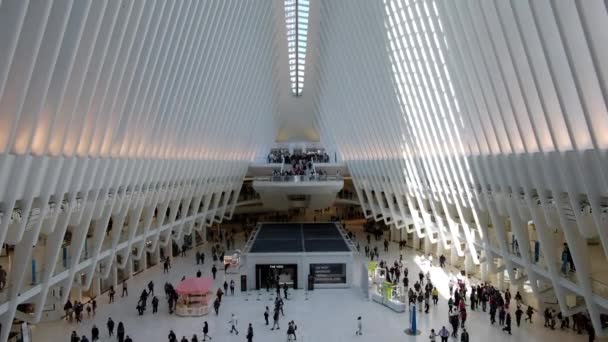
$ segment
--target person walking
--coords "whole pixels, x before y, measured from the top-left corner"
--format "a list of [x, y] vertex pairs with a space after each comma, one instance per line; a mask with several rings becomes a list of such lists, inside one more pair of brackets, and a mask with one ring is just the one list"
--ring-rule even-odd
[[153, 297], [154, 293], [154, 285], [153, 281], [150, 281], [147, 286], [148, 288], [148, 295], [152, 295]]
[[527, 319], [526, 317], [525, 321], [529, 321], [530, 324], [532, 324], [532, 316], [534, 312], [534, 310], [529, 304], [526, 311]]
[[115, 323], [114, 322], [111, 318], [108, 318], [107, 324], [108, 332], [110, 337], [113, 336], [114, 328]]
[[518, 305], [516, 311], [515, 310], [516, 323], [519, 328], [521, 320], [521, 319], [524, 312], [523, 311], [521, 308], [522, 307]]
[[114, 301], [115, 291], [113, 286], [111, 286], [109, 290], [109, 303], [115, 302]]
[[275, 308], [273, 316], [273, 326], [271, 329], [271, 330], [275, 330], [275, 326], [278, 331], [280, 329], [279, 322], [279, 309], [277, 308]]
[[209, 331], [209, 329], [207, 321], [205, 321], [203, 327], [203, 341], [207, 341], [206, 340], [208, 337], [210, 341], [212, 338], [212, 337], [208, 335]]
[[217, 317], [218, 314], [219, 315], [220, 302], [219, 298], [216, 298], [214, 301], [214, 302], [213, 306]]
[[511, 316], [509, 312], [506, 313], [505, 323], [505, 327], [501, 330], [508, 332], [510, 336], [512, 334], [511, 331], [511, 324], [512, 324], [511, 320]]
[[362, 335], [362, 318], [360, 315], [357, 319], [357, 326], [356, 335]]
[[211, 270], [212, 272], [213, 278], [215, 281], [217, 272], [217, 267], [214, 265], [213, 265]]
[[252, 342], [253, 340], [253, 335], [254, 337], [252, 325], [253, 324], [249, 323], [248, 329], [246, 337], [248, 342]]
[[230, 290], [231, 296], [234, 296], [235, 284], [234, 280], [232, 279], [230, 282]]
[[264, 313], [265, 325], [268, 326], [269, 324], [269, 308], [270, 307], [266, 306], [266, 309]]
[[239, 332], [238, 331], [236, 328], [238, 322], [237, 318], [234, 313], [233, 313], [229, 322], [231, 326], [230, 333], [236, 332], [236, 334], [237, 336]]

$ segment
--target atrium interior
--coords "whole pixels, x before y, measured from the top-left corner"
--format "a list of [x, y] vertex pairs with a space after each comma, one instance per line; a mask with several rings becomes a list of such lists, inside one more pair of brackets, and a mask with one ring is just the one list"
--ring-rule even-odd
[[[443, 325], [459, 341], [542, 341], [556, 338], [566, 342], [608, 338], [608, 34], [608, 1], [507, 0], [0, 0], [0, 341], [165, 341], [172, 330], [179, 342], [203, 341], [203, 322], [215, 340], [282, 341], [296, 336], [302, 341], [388, 341], [442, 339]], [[108, 336], [107, 318], [124, 327], [125, 335]], [[517, 320], [532, 310], [534, 323]], [[282, 330], [270, 330], [276, 314]], [[270, 326], [263, 317], [269, 306]], [[156, 297], [159, 313], [151, 307]], [[121, 297], [125, 285], [131, 293]]]

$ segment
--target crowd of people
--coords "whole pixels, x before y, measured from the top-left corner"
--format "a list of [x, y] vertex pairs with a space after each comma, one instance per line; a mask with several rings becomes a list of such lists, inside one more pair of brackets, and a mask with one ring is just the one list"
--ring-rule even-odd
[[290, 165], [294, 165], [300, 163], [316, 162], [319, 163], [329, 163], [330, 159], [329, 155], [323, 151], [310, 152], [306, 152], [296, 151], [294, 153], [290, 153], [287, 149], [274, 149], [268, 154], [267, 159], [268, 163], [283, 163]]
[[[449, 329], [444, 326], [438, 329], [431, 329], [429, 337], [432, 342], [439, 338], [443, 341], [448, 341], [448, 337], [459, 338], [461, 342], [468, 342], [471, 334], [466, 330], [467, 310], [488, 312], [490, 325], [497, 324], [505, 334], [512, 335], [514, 315], [517, 328], [521, 326], [522, 318], [525, 314], [525, 322], [533, 323], [533, 316], [536, 311], [531, 305], [524, 304], [523, 297], [518, 290], [513, 297], [509, 289], [502, 291], [489, 283], [481, 282], [476, 285], [467, 286], [467, 279], [463, 277], [451, 277], [448, 284], [450, 298], [447, 302]], [[386, 281], [402, 286], [407, 295], [408, 306], [415, 305], [418, 311], [428, 313], [432, 303], [434, 307], [438, 305], [439, 299], [439, 292], [436, 286], [432, 283], [430, 271], [424, 273], [421, 269], [415, 282], [410, 288], [409, 272], [408, 267], [404, 264], [402, 255], [391, 264], [381, 259], [377, 244], [372, 246], [372, 235], [366, 234], [367, 244], [364, 248], [365, 254], [372, 261], [377, 260], [380, 268], [384, 270]], [[569, 329], [572, 320], [572, 330], [579, 334], [586, 332], [592, 342], [595, 338], [595, 332], [587, 313], [578, 313], [568, 317], [552, 308], [544, 308], [544, 326], [554, 331], [559, 321], [559, 330]], [[569, 261], [567, 245], [564, 245], [564, 251], [562, 257], [565, 269], [572, 267]], [[389, 251], [390, 239], [384, 239], [382, 244], [384, 253]], [[375, 241], [382, 241], [383, 230], [375, 230]], [[439, 267], [444, 268], [447, 260], [443, 254], [439, 256]], [[402, 239], [397, 242], [400, 251], [407, 246], [407, 241]], [[427, 257], [429, 269], [432, 264], [432, 256]]]
[[[431, 329], [428, 336], [431, 341], [447, 341], [450, 337], [463, 342], [469, 342], [474, 331], [468, 331], [466, 324], [469, 311], [488, 313], [489, 325], [496, 325], [506, 334], [512, 334], [514, 328], [526, 322], [531, 324], [536, 310], [531, 306], [524, 303], [523, 296], [517, 291], [513, 296], [509, 289], [502, 291], [489, 283], [469, 284], [470, 280], [462, 276], [452, 277], [448, 281], [449, 298], [445, 303], [448, 314], [447, 324]], [[389, 255], [390, 239], [382, 239], [384, 233], [380, 234], [373, 244], [371, 235], [367, 234], [367, 244], [364, 249], [366, 257], [378, 261], [378, 266], [383, 269], [387, 281], [402, 287], [407, 298], [408, 307], [414, 306], [418, 312], [428, 314], [433, 310], [440, 310], [439, 291], [432, 278], [430, 271], [432, 259], [428, 257], [428, 268], [421, 267], [414, 281], [410, 282], [408, 265], [401, 254], [390, 263], [383, 259]], [[587, 332], [591, 342], [596, 337], [588, 315], [582, 312], [568, 317], [550, 307], [543, 310], [544, 326], [548, 329], [570, 329], [580, 334]], [[288, 299], [289, 289], [286, 284], [280, 284], [278, 277], [266, 282], [266, 290], [276, 289], [273, 311], [266, 305], [263, 314], [263, 323], [271, 331], [279, 331], [282, 318], [285, 314], [285, 303]], [[213, 260], [211, 271], [215, 280], [218, 270], [214, 263], [223, 260], [224, 251], [234, 247], [235, 239], [233, 232], [211, 232], [210, 250]], [[66, 321], [80, 323], [86, 314], [89, 319], [95, 317], [97, 306], [97, 299], [93, 298], [87, 303], [67, 301], [64, 307]], [[140, 293], [136, 308], [138, 315], [144, 316], [150, 300], [153, 315], [158, 312], [159, 300], [154, 291], [154, 282], [150, 281]], [[225, 279], [222, 285], [217, 288], [212, 304], [216, 316], [219, 316], [223, 296], [228, 295], [234, 296], [235, 280]], [[108, 336], [116, 338], [118, 342], [132, 342], [132, 338], [126, 332], [126, 328], [122, 321], [116, 324], [110, 316], [106, 323]], [[167, 282], [163, 285], [169, 314], [175, 313], [178, 295], [172, 283]], [[89, 335], [79, 335], [74, 329], [70, 336], [70, 342], [92, 342], [100, 340], [100, 331], [97, 325], [93, 325]], [[199, 342], [199, 336], [195, 333], [189, 338], [183, 335], [179, 341], [176, 332], [170, 330], [168, 337], [169, 342]], [[231, 313], [227, 329], [230, 334], [240, 335], [239, 320], [236, 313]], [[286, 329], [287, 341], [297, 340], [298, 328], [295, 320], [288, 320]], [[201, 340], [206, 341], [212, 339], [208, 322], [203, 320]], [[360, 315], [356, 319], [355, 336], [363, 335], [363, 319]], [[252, 342], [254, 334], [252, 323], [248, 323], [245, 333], [246, 340]], [[205, 263], [205, 252], [196, 250], [195, 257], [196, 265]], [[126, 279], [122, 284], [121, 297], [129, 297]], [[400, 251], [407, 246], [407, 241], [400, 239], [397, 243]], [[109, 302], [114, 302], [115, 291], [112, 286], [109, 291]], [[168, 257], [164, 261], [165, 272], [170, 272], [170, 261]], [[442, 254], [439, 258], [439, 266], [445, 267], [446, 259]], [[356, 234], [348, 231], [348, 237], [356, 241]], [[383, 247], [383, 258], [380, 257], [379, 245]], [[200, 268], [196, 273], [196, 277], [202, 277]]]

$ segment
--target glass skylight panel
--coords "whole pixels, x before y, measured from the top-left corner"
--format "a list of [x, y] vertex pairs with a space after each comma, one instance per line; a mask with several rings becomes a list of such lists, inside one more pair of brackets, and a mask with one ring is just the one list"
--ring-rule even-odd
[[303, 88], [305, 68], [305, 62], [307, 42], [309, 7], [309, 0], [285, 0], [284, 4], [285, 8], [285, 18], [287, 33], [287, 41], [290, 77], [292, 94], [296, 96], [300, 96], [302, 92]]

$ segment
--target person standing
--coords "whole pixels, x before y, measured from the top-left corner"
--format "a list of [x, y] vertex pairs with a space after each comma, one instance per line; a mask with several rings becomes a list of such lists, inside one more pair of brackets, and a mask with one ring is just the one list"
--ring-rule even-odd
[[151, 302], [152, 302], [153, 314], [157, 313], [158, 312], [158, 308], [159, 300], [156, 296], [154, 296]]
[[125, 330], [124, 326], [122, 322], [119, 322], [117, 328], [117, 336], [118, 342], [124, 342]]
[[115, 291], [113, 286], [111, 286], [109, 290], [109, 303], [115, 302], [114, 301]]
[[95, 316], [97, 307], [97, 303], [95, 298], [92, 298], [92, 299], [91, 303], [93, 316]]
[[436, 340], [437, 334], [436, 334], [434, 329], [431, 329], [430, 335], [429, 336], [430, 342], [436, 342]]
[[469, 342], [469, 335], [466, 329], [463, 329], [462, 333], [461, 334], [461, 342]]
[[232, 296], [234, 296], [235, 284], [234, 280], [232, 279], [230, 283], [230, 292]]
[[269, 308], [270, 307], [266, 306], [266, 309], [264, 313], [265, 323], [266, 326], [270, 325], [269, 324]]
[[448, 339], [450, 335], [449, 331], [443, 326], [441, 330], [439, 331], [439, 335], [441, 339], [441, 342], [448, 342]]
[[360, 315], [357, 319], [357, 326], [356, 335], [362, 335], [362, 318]]
[[0, 291], [4, 290], [4, 289], [6, 285], [7, 273], [0, 265]]
[[253, 340], [253, 335], [254, 337], [252, 325], [253, 324], [249, 323], [248, 329], [246, 337], [248, 342], [252, 342]]
[[200, 257], [201, 259], [200, 253], [198, 250], [195, 255], [196, 260], [196, 264], [199, 265], [200, 263]]
[[203, 341], [206, 341], [207, 338], [212, 339], [212, 337], [208, 335], [209, 331], [209, 329], [207, 321], [205, 321], [203, 327]]
[[236, 332], [236, 334], [237, 336], [239, 332], [238, 331], [236, 328], [238, 322], [237, 318], [234, 313], [233, 313], [229, 322], [231, 326], [230, 333]]
[[[166, 257], [163, 264], [163, 273], [169, 273], [170, 266], [170, 262], [168, 257]], [[161, 250], [162, 252], [162, 249]]]
[[213, 277], [214, 281], [216, 279], [217, 269], [215, 265], [213, 265], [211, 270], [212, 272]]
[[125, 294], [128, 298], [128, 292], [126, 279], [124, 279], [122, 285], [122, 289], [121, 298], [125, 296]]
[[110, 318], [108, 318], [107, 325], [108, 330], [110, 338], [112, 335], [113, 337], [114, 325], [114, 321]]
[[92, 329], [91, 330], [91, 341], [93, 342], [99, 340], [99, 329], [95, 326], [97, 325], [93, 325]]

